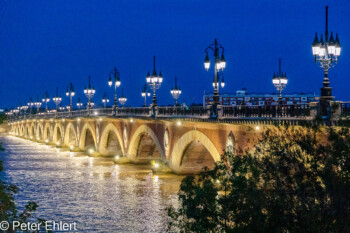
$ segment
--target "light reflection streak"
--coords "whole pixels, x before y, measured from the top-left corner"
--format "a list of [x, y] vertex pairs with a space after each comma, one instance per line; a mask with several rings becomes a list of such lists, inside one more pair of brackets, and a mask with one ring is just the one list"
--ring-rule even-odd
[[[66, 218], [70, 220], [78, 221], [81, 229], [93, 229], [97, 232], [105, 231], [107, 226], [109, 231], [134, 232], [165, 232], [167, 215], [164, 210], [168, 205], [177, 203], [176, 195], [181, 179], [174, 175], [153, 175], [150, 165], [135, 165], [113, 164], [114, 158], [100, 158], [90, 157], [85, 154], [59, 150], [51, 146], [12, 137], [1, 138], [8, 153], [5, 157], [7, 166], [5, 172], [6, 176], [15, 181], [20, 190], [16, 200], [32, 200], [39, 203], [40, 212], [38, 217], [54, 219]], [[19, 205], [23, 206], [26, 202], [22, 201]]]

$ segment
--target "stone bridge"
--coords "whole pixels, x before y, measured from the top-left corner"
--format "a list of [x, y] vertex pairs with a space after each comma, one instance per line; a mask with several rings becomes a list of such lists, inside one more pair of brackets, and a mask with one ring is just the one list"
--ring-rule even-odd
[[100, 117], [88, 116], [90, 117], [80, 117], [18, 120], [10, 123], [10, 134], [39, 142], [67, 148], [72, 151], [85, 151], [91, 155], [110, 156], [117, 158], [126, 158], [134, 163], [145, 163], [155, 160], [165, 164], [175, 173], [182, 174], [198, 173], [204, 167], [212, 168], [215, 161], [220, 160], [220, 155], [227, 150], [231, 150], [235, 153], [249, 148], [256, 143], [261, 132], [266, 126], [266, 122], [255, 121], [251, 122], [211, 122], [211, 120], [167, 118], [166, 119], [119, 117], [106, 116]]

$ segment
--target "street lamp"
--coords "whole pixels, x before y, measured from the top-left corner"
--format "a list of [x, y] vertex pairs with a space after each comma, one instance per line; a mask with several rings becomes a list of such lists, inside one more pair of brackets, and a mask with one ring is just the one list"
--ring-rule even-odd
[[106, 104], [109, 103], [109, 100], [105, 92], [104, 95], [102, 99], [103, 105], [104, 103], [104, 108], [106, 108]]
[[[218, 44], [217, 39], [215, 39], [213, 44], [211, 44], [205, 49], [206, 55], [204, 62], [204, 66], [207, 71], [209, 70], [210, 66], [210, 61], [208, 53], [210, 49], [211, 50], [213, 51], [214, 61], [215, 62], [214, 67], [214, 79], [212, 84], [213, 84], [214, 89], [213, 98], [213, 102], [212, 117], [216, 118], [217, 116], [217, 108], [219, 104], [220, 106], [219, 85], [219, 72], [224, 70], [226, 66], [226, 61], [224, 55], [224, 47], [220, 44]], [[221, 86], [222, 87], [226, 86], [225, 85], [224, 79], [222, 79]], [[220, 49], [221, 51], [221, 59], [220, 56]]]
[[42, 102], [45, 103], [45, 107], [47, 113], [48, 110], [48, 103], [50, 100], [48, 92], [46, 90], [46, 92], [43, 97]]
[[39, 109], [40, 109], [42, 103], [40, 101], [38, 96], [36, 103], [35, 101], [34, 104], [37, 110], [36, 113], [39, 113]]
[[174, 104], [175, 108], [178, 104], [177, 100], [181, 94], [182, 93], [181, 88], [177, 86], [177, 77], [175, 77], [175, 86], [173, 87], [172, 88], [170, 92], [172, 96], [175, 100], [175, 106]]
[[279, 73], [278, 71], [277, 76], [274, 72], [272, 82], [275, 87], [279, 93], [279, 104], [283, 103], [282, 102], [282, 92], [285, 88], [288, 82], [287, 76], [286, 73], [281, 72], [281, 57], [279, 60]]
[[20, 107], [20, 110], [23, 110], [23, 114], [24, 116], [26, 112], [28, 108], [28, 106], [27, 105], [24, 105]]
[[120, 73], [116, 68], [116, 66], [113, 73], [112, 71], [109, 75], [109, 79], [108, 84], [111, 88], [113, 84], [113, 82], [111, 78], [111, 74], [115, 75], [114, 76], [114, 105], [113, 107], [114, 115], [116, 115], [116, 111], [118, 107], [117, 89], [121, 84], [120, 77]]
[[32, 108], [34, 105], [34, 103], [31, 97], [28, 103], [28, 104], [30, 111], [30, 115], [32, 112]]
[[152, 105], [151, 105], [153, 109], [153, 114], [155, 114], [155, 108], [157, 105], [156, 90], [159, 89], [163, 81], [163, 77], [161, 71], [159, 73], [159, 77], [157, 74], [155, 66], [155, 55], [154, 58], [154, 68], [151, 76], [149, 71], [146, 77], [146, 81], [148, 85], [149, 85], [152, 90], [153, 88], [153, 94]]
[[319, 41], [316, 33], [314, 41], [312, 45], [312, 52], [314, 56], [315, 63], [319, 62], [320, 66], [324, 69], [324, 73], [323, 86], [321, 89], [320, 103], [321, 111], [322, 116], [327, 116], [327, 109], [329, 101], [333, 100], [332, 89], [329, 85], [328, 70], [333, 67], [338, 60], [338, 56], [340, 56], [341, 46], [339, 41], [338, 34], [336, 34], [336, 38], [334, 40], [333, 31], [328, 39], [328, 6], [326, 6], [326, 15], [325, 36], [324, 40], [322, 33]]
[[127, 100], [126, 96], [124, 96], [123, 92], [123, 88], [122, 90], [122, 95], [118, 98], [120, 99], [118, 99], [121, 105], [124, 106]]
[[148, 98], [151, 94], [148, 88], [147, 89], [147, 85], [146, 83], [142, 89], [141, 95], [144, 99], [144, 107], [147, 107], [147, 96]]
[[66, 92], [66, 96], [69, 97], [70, 97], [69, 111], [72, 111], [72, 97], [75, 96], [74, 88], [72, 84], [71, 82], [69, 88], [67, 88]]
[[19, 112], [19, 108], [15, 109], [11, 111], [13, 112], [15, 117], [17, 116]]
[[79, 109], [80, 111], [80, 109], [83, 105], [83, 104], [80, 100], [80, 96], [77, 101], [77, 106]]
[[85, 85], [84, 93], [88, 99], [88, 109], [92, 108], [91, 100], [93, 97], [95, 93], [95, 89], [93, 86], [91, 89], [90, 79], [90, 75], [89, 78], [89, 82], [88, 87], [87, 89]]
[[58, 107], [62, 100], [61, 96], [58, 95], [58, 88], [56, 88], [56, 96], [53, 97], [53, 100], [56, 105], [56, 112], [58, 112]]

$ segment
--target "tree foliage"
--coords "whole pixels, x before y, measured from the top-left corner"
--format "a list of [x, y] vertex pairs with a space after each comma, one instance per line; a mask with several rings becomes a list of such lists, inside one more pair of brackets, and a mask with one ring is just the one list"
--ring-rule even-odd
[[4, 113], [0, 113], [0, 124], [4, 122], [6, 119], [6, 115]]
[[180, 203], [178, 208], [172, 206], [167, 209], [170, 220], [168, 227], [168, 231], [193, 232], [333, 232], [350, 232], [350, 134], [348, 128], [337, 129], [331, 128], [323, 129], [307, 127], [284, 127], [265, 131], [254, 149], [237, 156], [225, 152], [220, 160], [212, 171], [205, 170], [197, 177], [189, 176], [182, 181], [178, 195]]

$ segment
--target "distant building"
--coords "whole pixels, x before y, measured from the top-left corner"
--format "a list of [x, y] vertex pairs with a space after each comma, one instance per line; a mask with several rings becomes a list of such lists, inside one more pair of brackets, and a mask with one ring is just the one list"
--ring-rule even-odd
[[[220, 101], [221, 105], [229, 106], [244, 105], [278, 105], [278, 94], [270, 94], [248, 93], [245, 88], [241, 90], [237, 90], [235, 94], [220, 94]], [[304, 104], [316, 101], [319, 97], [314, 94], [294, 93], [296, 94], [283, 94], [282, 97], [283, 97], [282, 102], [283, 105]], [[213, 94], [205, 94], [203, 97], [203, 103], [204, 107], [213, 103], [213, 97], [212, 99]]]

